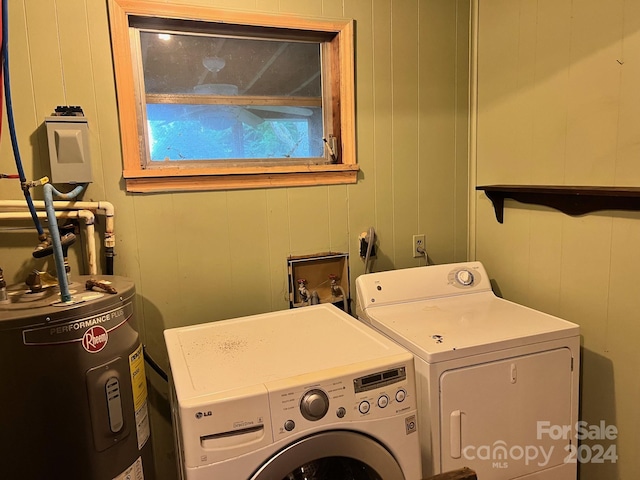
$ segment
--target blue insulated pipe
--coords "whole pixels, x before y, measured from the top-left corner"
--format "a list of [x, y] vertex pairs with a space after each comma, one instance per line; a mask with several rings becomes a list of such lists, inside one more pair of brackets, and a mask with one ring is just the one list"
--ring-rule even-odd
[[10, 85], [9, 59], [8, 48], [8, 0], [2, 0], [2, 64], [4, 89], [8, 126], [16, 165], [26, 202], [35, 226], [42, 242], [44, 235], [44, 230], [38, 218], [37, 213], [30, 194], [29, 189], [26, 185], [26, 178], [20, 156], [15, 129], [15, 124], [13, 114]]
[[70, 302], [72, 297], [70, 295], [68, 282], [64, 264], [64, 256], [53, 203], [53, 195], [66, 200], [72, 200], [84, 191], [86, 185], [79, 185], [70, 192], [65, 194], [58, 191], [49, 182], [43, 186], [46, 212], [49, 224], [53, 247], [53, 253], [62, 302]]

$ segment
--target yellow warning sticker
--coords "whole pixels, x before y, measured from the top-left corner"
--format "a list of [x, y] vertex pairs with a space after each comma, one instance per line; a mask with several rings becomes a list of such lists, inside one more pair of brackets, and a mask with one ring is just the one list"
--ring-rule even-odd
[[134, 402], [134, 407], [136, 411], [142, 407], [147, 398], [147, 388], [144, 364], [142, 345], [139, 346], [129, 357], [129, 361]]
[[147, 402], [147, 386], [144, 365], [143, 347], [141, 345], [129, 356], [129, 360], [133, 395], [138, 443], [139, 450], [143, 448], [150, 435], [150, 429]]

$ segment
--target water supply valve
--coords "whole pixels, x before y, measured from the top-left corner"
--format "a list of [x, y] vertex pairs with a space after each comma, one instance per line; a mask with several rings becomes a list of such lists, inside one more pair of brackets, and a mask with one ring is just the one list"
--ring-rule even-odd
[[340, 288], [338, 282], [339, 277], [337, 275], [333, 274], [329, 274], [330, 286], [331, 290], [331, 294], [333, 297], [337, 297], [341, 295]]
[[310, 297], [309, 293], [306, 287], [306, 279], [297, 279], [298, 287], [298, 291], [300, 296], [301, 302], [305, 303], [305, 302], [309, 301]]

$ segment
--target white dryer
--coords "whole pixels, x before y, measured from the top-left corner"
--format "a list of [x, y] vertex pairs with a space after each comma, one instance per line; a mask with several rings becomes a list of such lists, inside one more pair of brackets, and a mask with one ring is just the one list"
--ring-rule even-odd
[[575, 480], [577, 473], [575, 452], [578, 415], [580, 342], [578, 325], [500, 298], [493, 293], [488, 275], [480, 262], [468, 262], [413, 268], [362, 275], [356, 281], [359, 318], [412, 352], [415, 356], [418, 394], [418, 404], [423, 470], [424, 477], [466, 466], [474, 469], [480, 479]]
[[405, 349], [330, 304], [301, 308], [166, 330], [165, 335], [171, 370], [172, 410], [182, 478], [186, 480], [420, 480], [421, 474], [413, 356]]

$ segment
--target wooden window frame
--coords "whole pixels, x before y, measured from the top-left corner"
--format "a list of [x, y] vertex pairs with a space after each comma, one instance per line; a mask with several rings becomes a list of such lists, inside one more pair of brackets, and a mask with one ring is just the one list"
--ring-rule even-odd
[[[109, 0], [109, 15], [123, 159], [123, 174], [127, 191], [140, 193], [168, 191], [215, 190], [356, 183], [359, 168], [356, 161], [355, 132], [354, 52], [353, 19], [317, 19], [287, 15], [276, 15], [223, 10], [214, 8], [134, 0]], [[272, 27], [306, 33], [331, 34], [333, 40], [320, 43], [327, 62], [323, 68], [329, 68], [332, 85], [330, 96], [323, 94], [324, 127], [333, 130], [339, 152], [338, 162], [313, 165], [262, 165], [251, 162], [246, 166], [191, 166], [166, 166], [147, 168], [142, 160], [140, 142], [146, 142], [145, 132], [139, 124], [135, 84], [138, 80], [135, 76], [131, 49], [130, 24], [131, 16], [169, 19], [203, 21], [247, 27]]]

